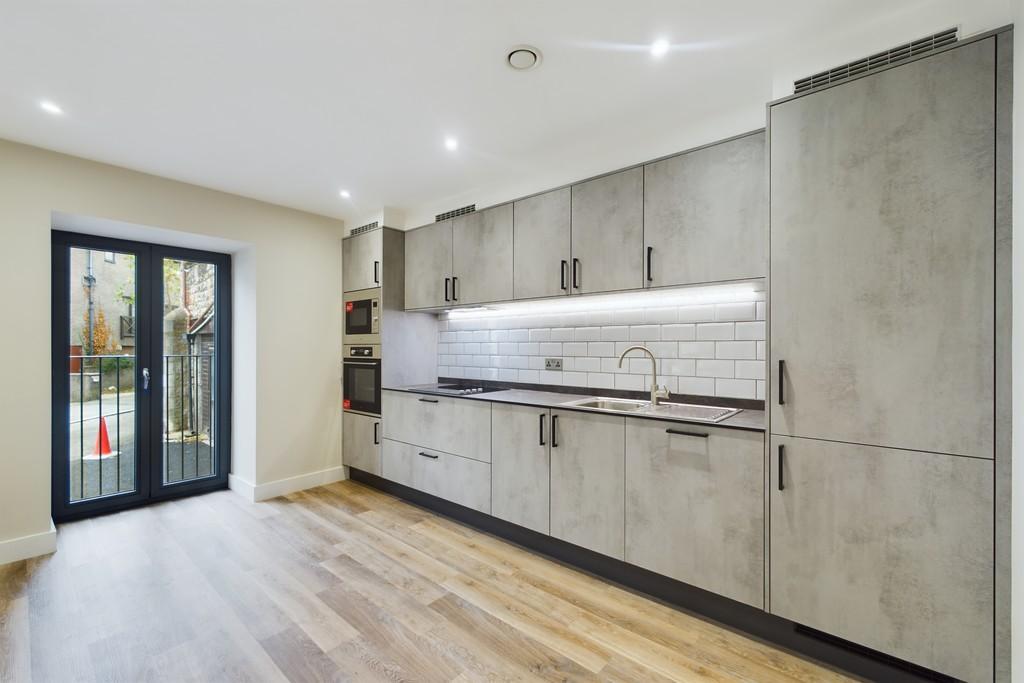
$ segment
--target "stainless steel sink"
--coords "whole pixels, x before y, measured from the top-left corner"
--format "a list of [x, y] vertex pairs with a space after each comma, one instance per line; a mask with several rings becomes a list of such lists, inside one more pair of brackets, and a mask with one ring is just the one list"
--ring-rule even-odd
[[608, 412], [629, 413], [642, 413], [649, 416], [671, 418], [710, 423], [717, 423], [739, 413], [741, 409], [680, 403], [662, 402], [655, 406], [648, 401], [602, 397], [594, 397], [565, 402], [560, 405]]
[[567, 402], [561, 405], [617, 412], [635, 412], [651, 406], [649, 402], [632, 400], [601, 397], [591, 398]]

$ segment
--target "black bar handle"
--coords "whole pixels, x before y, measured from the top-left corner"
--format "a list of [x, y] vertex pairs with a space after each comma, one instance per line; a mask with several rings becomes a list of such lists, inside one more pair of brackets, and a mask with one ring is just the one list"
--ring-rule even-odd
[[439, 402], [438, 399], [422, 398], [417, 399], [421, 402], [431, 403], [435, 404]]
[[785, 487], [784, 482], [784, 456], [785, 446], [781, 444], [778, 447], [778, 490], [783, 491]]
[[421, 456], [432, 459], [437, 459], [440, 457], [437, 455], [431, 454], [424, 452], [420, 451], [419, 454]]
[[709, 437], [709, 435], [705, 433], [699, 433], [679, 430], [668, 428], [670, 429], [666, 429], [666, 433], [675, 435], [690, 436], [690, 437], [705, 438], [705, 439]]
[[579, 282], [579, 270], [580, 260], [574, 257], [572, 260], [572, 287], [577, 290], [580, 287]]
[[648, 245], [646, 253], [646, 278], [648, 282], [653, 282], [652, 267], [652, 261], [653, 247], [649, 246]]
[[785, 361], [781, 359], [778, 362], [778, 405], [785, 405], [784, 383]]
[[545, 413], [541, 413], [539, 416], [539, 445], [542, 446], [546, 445], [545, 442], [544, 433]]
[[565, 260], [561, 260], [560, 273], [560, 290], [567, 290], [567, 282], [566, 284], [567, 276], [568, 262]]
[[458, 302], [457, 287], [457, 282], [458, 278], [456, 276], [452, 276], [452, 300]]
[[557, 438], [557, 425], [558, 415], [552, 415], [551, 436], [551, 447], [558, 447]]
[[446, 303], [451, 301], [449, 294], [449, 279], [451, 278], [446, 277], [445, 280], [445, 299]]
[[378, 261], [374, 261], [374, 280], [375, 284], [380, 284], [379, 274], [379, 270], [380, 262]]
[[375, 421], [374, 426], [374, 445], [380, 445], [379, 436], [379, 427], [380, 423]]

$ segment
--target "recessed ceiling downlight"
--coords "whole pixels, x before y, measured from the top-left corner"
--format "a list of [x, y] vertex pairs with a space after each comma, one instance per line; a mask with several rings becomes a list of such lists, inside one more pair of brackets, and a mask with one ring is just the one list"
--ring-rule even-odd
[[510, 68], [519, 71], [525, 71], [533, 69], [540, 65], [542, 58], [540, 50], [534, 47], [526, 45], [520, 45], [512, 48], [507, 55], [507, 62]]

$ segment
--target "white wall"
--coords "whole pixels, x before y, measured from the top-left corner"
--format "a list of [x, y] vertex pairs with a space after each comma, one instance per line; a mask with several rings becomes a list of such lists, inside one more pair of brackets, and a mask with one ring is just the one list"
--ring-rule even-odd
[[[53, 212], [59, 212], [58, 221], [75, 223], [75, 217], [91, 217], [79, 223], [100, 232], [191, 246], [218, 246], [233, 253], [234, 325], [233, 372], [234, 376], [233, 475], [255, 486], [324, 471], [341, 473], [340, 351], [341, 347], [341, 223], [335, 220], [35, 148], [0, 140], [0, 288], [6, 332], [0, 336], [0, 354], [3, 358], [0, 428], [5, 444], [0, 455], [0, 543], [50, 530], [50, 231]], [[132, 230], [124, 224], [152, 227]]]

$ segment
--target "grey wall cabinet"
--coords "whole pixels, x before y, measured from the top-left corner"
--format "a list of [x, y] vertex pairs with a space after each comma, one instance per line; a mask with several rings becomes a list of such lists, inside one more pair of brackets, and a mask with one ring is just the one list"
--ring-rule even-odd
[[764, 485], [764, 438], [762, 433], [642, 419], [626, 418], [625, 447], [625, 561], [756, 607], [764, 607]]
[[379, 230], [374, 230], [346, 238], [343, 249], [343, 291], [348, 292], [362, 290], [381, 286], [383, 261], [383, 232]]
[[485, 513], [490, 513], [490, 465], [479, 461], [384, 438], [382, 457], [383, 477], [401, 484]]
[[405, 238], [405, 309], [437, 308], [452, 304], [451, 287], [453, 248], [451, 220], [433, 224], [407, 232]]
[[550, 410], [530, 406], [506, 405], [495, 403], [492, 407], [492, 438], [491, 481], [492, 515], [499, 518], [544, 534], [549, 534], [550, 474]]
[[551, 504], [551, 536], [621, 560], [624, 556], [624, 448], [625, 426], [623, 417], [567, 411], [552, 411], [550, 488]]
[[382, 394], [382, 414], [388, 418], [384, 425], [384, 437], [391, 439], [486, 462], [491, 460], [491, 404], [485, 401], [384, 390]]
[[362, 415], [348, 412], [343, 412], [343, 464], [376, 475], [381, 475], [381, 444], [382, 434], [380, 418]]
[[734, 280], [764, 277], [767, 271], [767, 184], [765, 132], [756, 133], [667, 158], [644, 166], [644, 286], [651, 287]]
[[[993, 463], [987, 460], [786, 437], [772, 437], [770, 455], [770, 612], [966, 681], [993, 680]], [[780, 489], [779, 447], [783, 448]]]
[[638, 167], [598, 178], [573, 186], [571, 207], [572, 239], [571, 287], [573, 293], [590, 293], [643, 288], [643, 169]]
[[571, 188], [563, 188], [514, 202], [514, 298], [519, 299], [550, 297], [570, 294], [571, 234]]
[[453, 240], [452, 297], [457, 305], [505, 301], [513, 299], [513, 205], [509, 203], [455, 218], [453, 222]]
[[836, 87], [773, 105], [770, 111], [771, 169], [771, 431], [775, 433], [989, 458], [993, 457], [994, 407], [994, 213], [995, 39], [991, 37]]

